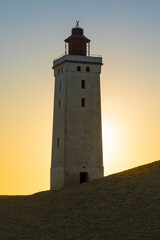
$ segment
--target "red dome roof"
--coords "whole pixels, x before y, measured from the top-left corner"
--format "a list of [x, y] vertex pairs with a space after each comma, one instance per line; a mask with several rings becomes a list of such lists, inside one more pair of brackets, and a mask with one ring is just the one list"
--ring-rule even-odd
[[87, 43], [91, 42], [90, 41], [88, 38], [83, 35], [83, 29], [79, 27], [78, 23], [77, 21], [77, 25], [76, 27], [72, 29], [72, 36], [71, 34], [68, 38], [64, 40], [67, 44], [68, 42], [68, 49], [69, 51], [68, 50], [69, 55], [81, 55], [86, 56], [87, 54]]
[[83, 35], [83, 29], [81, 28], [76, 28], [78, 27], [72, 29], [72, 35], [71, 35], [66, 39], [63, 41], [68, 42], [72, 39], [84, 39], [87, 43], [91, 41], [89, 39]]

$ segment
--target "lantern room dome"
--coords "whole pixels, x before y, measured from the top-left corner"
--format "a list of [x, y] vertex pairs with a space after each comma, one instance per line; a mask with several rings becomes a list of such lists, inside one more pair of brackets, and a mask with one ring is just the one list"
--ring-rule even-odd
[[68, 43], [68, 54], [71, 55], [81, 55], [86, 56], [87, 54], [87, 44], [90, 43], [90, 40], [82, 34], [84, 33], [83, 29], [79, 27], [79, 21], [77, 21], [77, 24], [75, 28], [72, 28], [72, 32], [71, 30], [72, 35], [70, 35], [67, 39], [63, 40], [66, 42], [64, 43]]

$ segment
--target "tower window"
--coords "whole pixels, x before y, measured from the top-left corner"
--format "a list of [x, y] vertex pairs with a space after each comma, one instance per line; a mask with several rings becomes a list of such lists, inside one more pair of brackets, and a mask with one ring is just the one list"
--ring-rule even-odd
[[61, 69], [61, 73], [63, 73], [63, 66]]
[[85, 80], [81, 80], [81, 88], [85, 89]]
[[61, 89], [61, 80], [59, 83], [59, 92]]
[[77, 71], [81, 71], [81, 67], [79, 66], [77, 66]]
[[90, 67], [86, 67], [86, 72], [90, 72]]
[[59, 98], [59, 110], [61, 106], [61, 100]]
[[85, 98], [82, 98], [81, 101], [81, 106], [84, 107], [85, 107]]
[[60, 73], [60, 69], [58, 69], [58, 76]]
[[57, 139], [57, 147], [59, 147], [59, 136]]

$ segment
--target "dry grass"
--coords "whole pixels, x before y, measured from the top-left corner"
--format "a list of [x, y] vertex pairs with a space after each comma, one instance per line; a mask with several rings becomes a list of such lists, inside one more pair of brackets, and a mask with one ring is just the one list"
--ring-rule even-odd
[[146, 165], [84, 184], [77, 187], [73, 187], [57, 191], [48, 191], [39, 193], [29, 196], [17, 196], [13, 197], [5, 196], [0, 196], [0, 240], [21, 240], [25, 239], [30, 240], [57, 240], [61, 239], [70, 240], [88, 239], [95, 240], [156, 240], [160, 239], [160, 160], [151, 164]]

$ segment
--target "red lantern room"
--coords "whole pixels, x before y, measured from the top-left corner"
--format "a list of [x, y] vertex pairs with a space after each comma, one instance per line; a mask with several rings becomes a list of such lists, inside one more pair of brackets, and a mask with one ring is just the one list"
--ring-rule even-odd
[[[83, 29], [79, 27], [79, 21], [77, 21], [77, 23], [76, 27], [72, 29], [72, 35], [68, 37], [68, 38], [64, 40], [65, 42], [65, 54], [73, 55], [77, 55], [88, 56], [90, 55], [90, 40], [83, 35]], [[67, 49], [67, 44], [68, 46], [68, 52]]]

